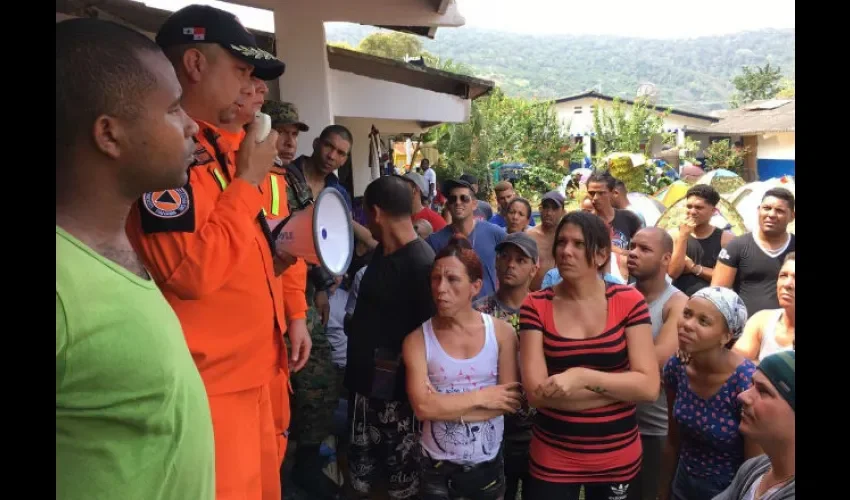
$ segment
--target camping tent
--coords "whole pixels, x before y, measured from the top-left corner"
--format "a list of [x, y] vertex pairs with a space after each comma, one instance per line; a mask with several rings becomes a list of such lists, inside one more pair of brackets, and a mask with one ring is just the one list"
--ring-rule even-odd
[[742, 177], [731, 171], [724, 169], [716, 169], [705, 174], [697, 180], [696, 184], [708, 184], [715, 188], [719, 194], [730, 193], [746, 183]]
[[665, 207], [669, 207], [684, 197], [691, 185], [681, 180], [677, 180], [668, 186], [660, 190], [653, 195], [654, 198], [662, 203]]
[[647, 226], [654, 226], [666, 209], [666, 207], [659, 201], [645, 194], [634, 192], [628, 194], [628, 199], [634, 210], [640, 213], [643, 217]]
[[[747, 233], [747, 229], [741, 216], [731, 203], [721, 198], [716, 208], [715, 216], [711, 219], [711, 224], [722, 229], [729, 229], [737, 236]], [[667, 209], [657, 221], [656, 226], [669, 231], [676, 229], [684, 222], [687, 213], [686, 202], [686, 198], [680, 199]]]
[[[782, 187], [789, 190], [793, 194], [795, 194], [795, 183], [791, 181], [782, 182], [780, 178], [776, 178], [765, 181], [748, 183], [737, 191], [737, 196], [730, 200], [742, 217], [745, 225], [749, 231], [755, 230], [758, 225], [758, 208], [766, 192], [770, 189], [776, 187]], [[795, 231], [792, 224], [788, 230], [793, 233]]]

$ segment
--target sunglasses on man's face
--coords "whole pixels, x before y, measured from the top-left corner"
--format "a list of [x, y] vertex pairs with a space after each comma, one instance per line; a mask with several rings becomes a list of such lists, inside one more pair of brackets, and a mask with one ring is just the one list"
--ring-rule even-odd
[[470, 202], [472, 198], [468, 195], [464, 194], [462, 195], [449, 195], [447, 198], [448, 203], [453, 204], [455, 204], [459, 201], [465, 204]]

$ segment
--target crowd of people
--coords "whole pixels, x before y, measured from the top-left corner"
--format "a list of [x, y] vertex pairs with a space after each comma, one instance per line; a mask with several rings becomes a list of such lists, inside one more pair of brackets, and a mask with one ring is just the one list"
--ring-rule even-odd
[[[687, 193], [687, 221], [672, 233], [650, 226], [628, 206], [622, 184], [605, 171], [591, 174], [581, 209], [567, 212], [564, 192], [542, 193], [539, 224], [534, 224], [532, 206], [505, 181], [495, 185], [497, 211], [479, 197], [479, 180], [468, 174], [438, 184], [433, 169], [378, 177], [364, 191], [365, 224], [353, 223], [356, 250], [346, 276], [336, 277], [285, 252], [279, 242], [284, 220], [309, 206], [323, 189], [337, 189], [352, 210], [352, 198], [335, 173], [347, 161], [354, 139], [345, 126], [329, 125], [312, 139], [312, 154], [295, 157], [300, 135], [310, 131], [292, 103], [267, 99], [268, 81], [283, 77], [285, 64], [262, 49], [234, 15], [210, 6], [193, 5], [172, 13], [153, 40], [126, 27], [99, 19], [73, 19], [56, 24], [57, 247], [56, 322], [56, 459], [57, 499], [276, 500], [302, 491], [306, 498], [547, 499], [780, 500], [795, 496], [795, 236], [786, 231], [794, 216], [794, 196], [782, 188], [770, 189], [760, 204], [758, 230], [736, 237], [709, 224], [720, 195], [710, 186], [694, 185]], [[260, 142], [254, 116], [260, 109], [272, 118], [272, 132]], [[432, 206], [439, 191], [445, 196], [445, 208]]]

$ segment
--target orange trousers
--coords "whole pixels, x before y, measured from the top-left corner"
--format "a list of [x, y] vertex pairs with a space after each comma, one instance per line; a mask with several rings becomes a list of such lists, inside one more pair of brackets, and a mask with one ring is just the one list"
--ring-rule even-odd
[[276, 434], [278, 437], [278, 453], [279, 467], [283, 463], [286, 452], [288, 441], [289, 428], [291, 415], [289, 394], [291, 389], [289, 378], [286, 374], [282, 373], [275, 377], [269, 385], [272, 409]]
[[[269, 383], [261, 387], [228, 394], [208, 396], [214, 429], [216, 466], [216, 500], [281, 500], [279, 448], [280, 444], [276, 430]], [[288, 400], [285, 407], [288, 421]]]

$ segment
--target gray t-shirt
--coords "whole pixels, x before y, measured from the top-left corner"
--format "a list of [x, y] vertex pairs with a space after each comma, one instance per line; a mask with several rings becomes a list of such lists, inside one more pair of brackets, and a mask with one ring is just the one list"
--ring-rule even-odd
[[[637, 420], [640, 434], [651, 436], [666, 436], [668, 431], [668, 418], [666, 394], [662, 387], [657, 400], [653, 403], [638, 403], [637, 408]], [[668, 300], [679, 290], [668, 282], [668, 286], [657, 299], [648, 304], [651, 320], [653, 341], [657, 338], [663, 326], [663, 309]]]
[[[749, 492], [756, 481], [763, 477], [770, 467], [770, 458], [763, 454], [746, 461], [741, 465], [728, 488], [720, 494], [715, 496], [712, 500], [746, 500]], [[796, 488], [795, 479], [792, 479], [786, 483], [784, 483], [778, 488], [774, 489], [772, 494], [769, 498], [765, 496], [765, 500], [795, 500]]]
[[326, 326], [326, 336], [332, 348], [332, 360], [335, 365], [341, 367], [345, 367], [346, 363], [346, 359], [347, 343], [348, 339], [343, 326], [346, 313], [346, 309], [349, 298], [349, 292], [339, 286], [329, 297], [329, 304], [330, 308], [328, 322]]

